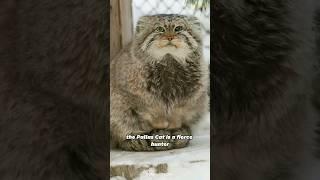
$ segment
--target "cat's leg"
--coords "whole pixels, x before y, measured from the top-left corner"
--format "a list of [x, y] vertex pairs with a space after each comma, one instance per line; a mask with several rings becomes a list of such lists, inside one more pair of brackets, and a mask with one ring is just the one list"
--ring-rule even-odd
[[[151, 136], [162, 135], [191, 135], [191, 130], [187, 127], [183, 127], [175, 129], [167, 129], [165, 130], [155, 129], [150, 121], [142, 118], [148, 117], [146, 115], [142, 116], [138, 109], [140, 103], [130, 101], [123, 96], [119, 94], [113, 93], [111, 96], [111, 125], [111, 142], [114, 144], [112, 145], [120, 148], [124, 150], [133, 151], [152, 151], [167, 150], [176, 148], [180, 148], [184, 147], [188, 145], [189, 140], [179, 139], [152, 139], [130, 139], [129, 134], [131, 137], [135, 137], [138, 135], [147, 135]], [[151, 146], [151, 143], [158, 143], [160, 142], [167, 143], [166, 146]]]
[[158, 108], [151, 108], [153, 109], [149, 109], [137, 112], [137, 114], [141, 120], [143, 124], [147, 123], [153, 129], [166, 129], [169, 127], [169, 123], [168, 118], [165, 117], [165, 115], [160, 115], [162, 114], [154, 110]]
[[147, 133], [151, 131], [152, 129], [148, 124], [143, 122], [139, 119], [134, 107], [128, 102], [131, 102], [127, 100], [121, 95], [116, 93], [112, 93], [111, 96], [111, 110], [110, 108], [111, 115], [110, 119], [111, 139], [112, 144], [114, 147], [118, 147], [125, 150], [135, 149], [138, 150], [149, 150], [147, 143], [143, 141], [139, 142], [133, 141], [131, 142], [136, 142], [136, 144], [132, 143], [131, 145], [126, 142], [131, 141], [127, 136], [132, 135]]
[[[184, 127], [176, 129], [155, 129], [148, 133], [145, 133], [146, 135], [156, 137], [158, 134], [158, 137], [163, 135], [163, 137], [170, 137], [169, 139], [163, 138], [165, 139], [135, 139], [125, 140], [121, 142], [120, 147], [125, 150], [132, 151], [162, 151], [166, 150], [182, 148], [186, 147], [189, 143], [190, 139], [182, 139], [172, 138], [175, 137], [173, 136], [178, 137], [178, 135], [187, 136], [191, 136], [191, 131], [189, 127], [184, 126]], [[152, 144], [156, 144], [159, 143], [167, 144], [168, 145], [158, 146], [152, 146]], [[135, 134], [133, 135], [137, 135], [139, 134]], [[145, 134], [141, 134], [139, 135], [143, 135]]]

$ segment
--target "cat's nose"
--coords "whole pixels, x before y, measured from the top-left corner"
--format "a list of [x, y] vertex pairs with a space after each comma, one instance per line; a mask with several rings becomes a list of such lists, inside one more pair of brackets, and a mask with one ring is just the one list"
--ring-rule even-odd
[[168, 36], [167, 35], [167, 39], [170, 41], [174, 39], [174, 36], [172, 35]]

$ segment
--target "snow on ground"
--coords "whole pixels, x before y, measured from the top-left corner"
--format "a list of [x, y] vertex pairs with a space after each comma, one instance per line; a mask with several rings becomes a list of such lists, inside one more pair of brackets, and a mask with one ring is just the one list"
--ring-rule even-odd
[[[191, 140], [189, 146], [185, 148], [166, 151], [154, 152], [129, 152], [118, 150], [112, 150], [110, 153], [111, 163], [111, 167], [123, 165], [133, 165], [138, 168], [141, 167], [146, 167], [145, 170], [141, 171], [140, 175], [133, 180], [166, 180], [170, 179], [179, 180], [210, 180], [210, 116], [208, 112], [203, 118], [203, 121], [198, 124], [192, 128], [193, 134], [193, 140]], [[167, 164], [167, 173], [157, 173], [155, 168], [147, 168], [151, 166], [150, 165], [155, 167], [160, 164]], [[120, 177], [114, 177], [110, 180], [121, 180], [126, 178]]]

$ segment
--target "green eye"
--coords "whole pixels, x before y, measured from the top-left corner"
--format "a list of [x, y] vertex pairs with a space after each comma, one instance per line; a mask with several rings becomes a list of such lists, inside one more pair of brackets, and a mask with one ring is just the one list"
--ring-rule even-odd
[[165, 29], [162, 27], [160, 26], [156, 28], [156, 31], [159, 32], [165, 32]]
[[178, 32], [182, 31], [183, 27], [182, 26], [178, 26], [176, 27], [175, 28], [175, 32]]

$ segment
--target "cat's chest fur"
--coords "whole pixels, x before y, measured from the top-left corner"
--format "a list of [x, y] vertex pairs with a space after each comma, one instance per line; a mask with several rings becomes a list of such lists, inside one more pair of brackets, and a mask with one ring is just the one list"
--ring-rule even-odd
[[200, 82], [201, 78], [201, 73], [200, 66], [199, 62], [188, 60], [183, 64], [177, 62], [172, 56], [168, 55], [161, 61], [154, 63], [146, 64], [146, 74], [145, 78], [147, 87], [147, 91], [154, 95], [165, 103], [168, 104], [192, 97], [193, 94], [200, 88], [201, 84]]

